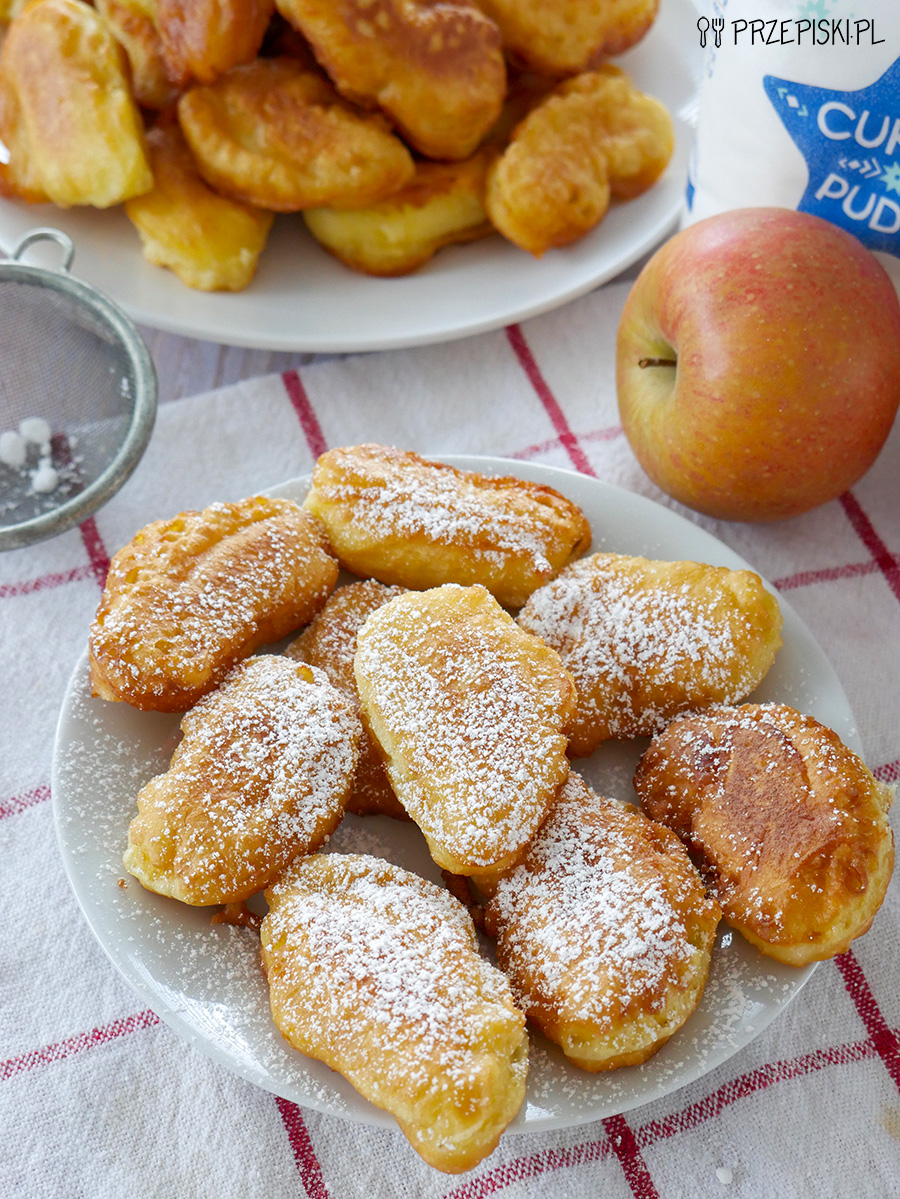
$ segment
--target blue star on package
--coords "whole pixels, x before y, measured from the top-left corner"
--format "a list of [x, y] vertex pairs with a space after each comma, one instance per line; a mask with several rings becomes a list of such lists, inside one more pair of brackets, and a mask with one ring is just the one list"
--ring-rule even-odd
[[900, 26], [896, 0], [695, 0], [698, 14], [697, 40], [709, 22], [699, 112], [688, 182], [686, 224], [731, 208], [769, 205], [793, 208], [820, 216], [849, 231], [877, 255], [900, 288]]
[[825, 218], [855, 234], [871, 249], [900, 256], [900, 59], [869, 87], [853, 91], [813, 87], [775, 76], [764, 76], [763, 85], [783, 124], [807, 162], [808, 182], [796, 208]]

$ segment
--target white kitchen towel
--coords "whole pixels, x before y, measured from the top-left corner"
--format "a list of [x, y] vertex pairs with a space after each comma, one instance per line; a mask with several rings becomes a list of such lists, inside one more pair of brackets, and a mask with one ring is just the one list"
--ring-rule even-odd
[[[626, 287], [609, 287], [526, 324], [453, 344], [322, 362], [163, 406], [148, 453], [128, 484], [94, 519], [54, 540], [0, 556], [0, 1135], [1, 1199], [401, 1199], [860, 1199], [890, 1199], [900, 1193], [900, 903], [895, 882], [870, 932], [836, 960], [821, 965], [801, 993], [758, 1038], [720, 1066], [667, 1097], [603, 1121], [532, 1135], [505, 1135], [496, 1151], [472, 1172], [452, 1178], [425, 1167], [400, 1134], [307, 1111], [255, 1088], [179, 1039], [119, 976], [94, 938], [73, 898], [55, 839], [49, 782], [54, 726], [68, 677], [83, 649], [110, 555], [145, 522], [219, 499], [236, 498], [307, 471], [325, 447], [376, 440], [431, 453], [484, 453], [569, 467], [670, 504], [643, 476], [618, 426], [613, 379], [613, 343]], [[884, 782], [900, 779], [900, 433], [896, 429], [875, 467], [851, 493], [805, 516], [776, 525], [725, 524], [691, 516], [752, 562], [788, 598], [827, 651], [848, 694], [870, 765]]]
[[738, 207], [772, 205], [816, 214], [851, 231], [880, 258], [896, 284], [900, 284], [900, 14], [895, 0], [698, 0], [698, 34], [706, 46], [706, 63], [689, 174], [685, 224]]

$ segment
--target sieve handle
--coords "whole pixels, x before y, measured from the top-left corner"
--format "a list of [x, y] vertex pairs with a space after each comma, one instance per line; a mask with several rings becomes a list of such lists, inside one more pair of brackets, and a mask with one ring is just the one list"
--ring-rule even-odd
[[10, 256], [12, 261], [18, 261], [26, 249], [35, 242], [46, 240], [54, 241], [63, 248], [63, 260], [61, 266], [62, 271], [68, 273], [75, 252], [73, 243], [69, 237], [61, 231], [50, 227], [40, 227], [31, 230], [20, 239], [13, 249]]

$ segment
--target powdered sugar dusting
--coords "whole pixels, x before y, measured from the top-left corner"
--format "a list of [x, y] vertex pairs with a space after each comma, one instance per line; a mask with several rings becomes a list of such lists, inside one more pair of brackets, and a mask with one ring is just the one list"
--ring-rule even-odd
[[328, 676], [329, 680], [349, 698], [358, 705], [358, 694], [353, 668], [358, 632], [370, 614], [392, 598], [403, 593], [403, 588], [384, 585], [372, 579], [345, 585], [337, 589], [311, 624], [285, 651], [287, 656], [319, 665]]
[[[403, 588], [386, 586], [372, 579], [338, 587], [309, 626], [285, 651], [287, 656], [320, 667], [357, 712], [360, 703], [353, 668], [358, 632], [369, 615], [384, 603], [403, 592]], [[347, 807], [349, 811], [364, 814], [382, 812], [406, 820], [406, 814], [394, 793], [387, 776], [381, 758], [368, 730], [364, 730], [360, 745], [359, 761]]]
[[220, 903], [247, 897], [271, 881], [294, 855], [319, 847], [338, 822], [355, 766], [360, 729], [356, 714], [321, 672], [276, 656], [259, 656], [236, 666], [220, 689], [199, 702], [182, 720], [183, 737], [168, 771], [150, 782], [138, 798], [140, 814], [131, 827], [126, 864], [148, 886], [193, 902]]
[[104, 595], [90, 636], [95, 669], [118, 696], [146, 707], [182, 700], [182, 710], [225, 673], [235, 660], [264, 642], [276, 640], [308, 620], [325, 600], [337, 579], [337, 564], [326, 550], [321, 526], [295, 503], [258, 497], [236, 504], [213, 504], [202, 512], [187, 512], [170, 521], [149, 525], [113, 558]]
[[552, 812], [528, 850], [524, 863], [499, 881], [487, 914], [499, 927], [501, 961], [507, 964], [526, 1008], [538, 1003], [565, 1012], [566, 1021], [585, 1021], [611, 1028], [627, 1012], [664, 1011], [671, 986], [680, 986], [701, 957], [699, 927], [705, 923], [707, 950], [717, 922], [717, 906], [706, 898], [698, 875], [682, 851], [666, 855], [645, 836], [643, 816], [595, 796], [574, 773], [569, 777]]
[[579, 721], [586, 743], [576, 752], [591, 752], [589, 725], [597, 738], [648, 735], [660, 730], [680, 711], [714, 702], [731, 702], [749, 693], [768, 668], [780, 643], [778, 607], [749, 572], [730, 572], [692, 563], [656, 563], [609, 554], [598, 554], [571, 564], [559, 577], [533, 594], [519, 616], [519, 623], [557, 649], [579, 688]]
[[466, 1111], [465, 1099], [484, 1076], [484, 1056], [492, 1041], [509, 1060], [509, 1068], [519, 1087], [524, 1086], [524, 1017], [513, 1006], [510, 988], [502, 973], [479, 956], [473, 926], [464, 908], [441, 887], [366, 854], [299, 859], [267, 894], [271, 908], [263, 926], [263, 941], [273, 995], [273, 1007], [284, 1031], [296, 1034], [307, 1051], [336, 1065], [349, 1077], [365, 1084], [374, 1102], [386, 1104], [397, 1091], [418, 1103], [445, 1097]]
[[[334, 450], [328, 455], [331, 466], [352, 476], [352, 483], [323, 483], [318, 475], [314, 484], [323, 502], [351, 505], [352, 524], [372, 538], [382, 538], [388, 529], [394, 538], [423, 538], [434, 545], [468, 549], [476, 557], [499, 567], [510, 558], [527, 558], [536, 573], [548, 578], [554, 570], [546, 555], [564, 521], [544, 497], [549, 490], [520, 480], [493, 478], [463, 471], [387, 447], [355, 447], [351, 450]], [[583, 520], [574, 505], [560, 497], [556, 497], [570, 522], [574, 513]], [[375, 449], [379, 453], [366, 455], [367, 449]]]
[[484, 589], [450, 585], [423, 593], [409, 593], [391, 601], [371, 616], [359, 635], [355, 670], [369, 726], [391, 758], [387, 768], [397, 795], [432, 844], [462, 863], [476, 868], [493, 866], [521, 849], [539, 825], [553, 794], [568, 772], [563, 729], [572, 710], [572, 687], [554, 652], [520, 630]]

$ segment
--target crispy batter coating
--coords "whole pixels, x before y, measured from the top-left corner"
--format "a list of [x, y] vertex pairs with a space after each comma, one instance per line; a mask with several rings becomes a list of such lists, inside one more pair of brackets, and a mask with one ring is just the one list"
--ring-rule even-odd
[[410, 181], [415, 170], [411, 154], [378, 115], [366, 115], [342, 100], [324, 78], [286, 57], [237, 67], [211, 85], [190, 88], [178, 103], [178, 119], [204, 178], [213, 188], [246, 203], [277, 211], [293, 211], [316, 206], [358, 207], [376, 202]]
[[107, 23], [116, 39], [123, 47], [129, 63], [132, 94], [139, 105], [145, 108], [160, 110], [171, 107], [177, 100], [180, 90], [169, 78], [163, 57], [161, 40], [156, 21], [156, 0], [95, 0], [95, 7]]
[[637, 769], [634, 785], [646, 813], [678, 833], [698, 859], [721, 904], [725, 919], [765, 954], [785, 963], [800, 966], [846, 951], [852, 940], [867, 931], [886, 893], [894, 862], [893, 836], [886, 816], [894, 789], [877, 782], [860, 758], [847, 748], [832, 730], [784, 705], [741, 705], [679, 719], [652, 741]]
[[79, 0], [32, 0], [9, 26], [0, 51], [0, 137], [9, 151], [9, 162], [0, 162], [0, 192], [34, 203], [49, 199], [62, 206], [89, 205], [104, 208], [149, 190], [154, 181], [145, 155], [142, 122], [129, 88], [124, 52], [94, 8]]
[[138, 795], [138, 814], [130, 825], [124, 865], [146, 888], [193, 905], [231, 903], [247, 899], [273, 882], [295, 856], [317, 850], [339, 823], [356, 763], [359, 721], [352, 708], [319, 671], [279, 656], [265, 655], [238, 664], [216, 691], [199, 702], [182, 720], [183, 735], [167, 771], [151, 780]]
[[318, 59], [342, 94], [366, 106], [379, 106], [388, 114], [410, 145], [426, 156], [441, 159], [464, 159], [474, 151], [500, 112], [507, 85], [499, 30], [470, 0], [400, 0], [276, 0], [281, 14], [308, 38]]
[[494, 20], [500, 29], [504, 46], [515, 59], [549, 75], [570, 75], [581, 71], [601, 58], [623, 52], [638, 42], [649, 30], [658, 12], [659, 0], [550, 0], [477, 0], [480, 8]]
[[452, 1174], [472, 1168], [491, 1152], [524, 1099], [528, 1048], [523, 1015], [514, 1005], [506, 978], [480, 956], [474, 929], [462, 905], [441, 888], [395, 866], [366, 855], [317, 855], [296, 861], [266, 895], [270, 908], [260, 930], [274, 1023], [295, 1048], [341, 1072], [366, 1099], [393, 1114], [412, 1147], [433, 1167]]
[[190, 151], [176, 123], [157, 126], [147, 134], [147, 147], [155, 181], [151, 192], [126, 202], [125, 211], [141, 236], [144, 256], [149, 262], [171, 269], [187, 286], [206, 291], [220, 290], [237, 291], [247, 286], [254, 274], [275, 215], [231, 200], [211, 190], [199, 174]]
[[274, 9], [274, 0], [158, 0], [157, 22], [168, 77], [181, 88], [191, 81], [210, 83], [233, 67], [253, 61], [258, 54]]
[[28, 0], [0, 0], [0, 24], [8, 24], [21, 12]]
[[531, 635], [523, 632], [483, 587], [448, 585], [424, 592], [407, 592], [374, 611], [358, 634], [354, 667], [364, 722], [381, 747], [395, 794], [424, 834], [434, 860], [445, 870], [466, 875], [496, 872], [516, 862], [547, 813], [555, 793], [568, 774], [565, 732], [574, 712], [574, 687], [557, 654]]
[[350, 211], [327, 208], [310, 209], [303, 212], [305, 223], [316, 240], [347, 266], [374, 276], [401, 276], [418, 269], [444, 246], [472, 241], [494, 232], [484, 207], [484, 194], [488, 169], [497, 152], [484, 146], [470, 158], [458, 163], [419, 160], [413, 180], [374, 206]]
[[32, 155], [28, 130], [23, 118], [17, 89], [14, 85], [11, 72], [3, 67], [3, 56], [0, 50], [0, 148], [0, 193], [30, 203], [47, 203], [48, 197], [43, 189], [40, 158]]
[[569, 560], [584, 551], [590, 543], [590, 528], [580, 508], [551, 488], [512, 477], [487, 476], [427, 460], [414, 453], [372, 444], [330, 450], [317, 460], [305, 506], [322, 518], [341, 564], [360, 576], [374, 576], [383, 582], [422, 589], [447, 583], [482, 584], [505, 606], [519, 607], [538, 586], [556, 575]]
[[674, 146], [673, 124], [669, 113], [659, 101], [639, 91], [623, 71], [613, 65], [604, 65], [596, 70], [583, 73], [560, 84], [555, 93], [573, 105], [573, 115], [580, 110], [594, 122], [606, 156], [611, 191], [614, 198], [627, 200], [641, 194], [655, 183], [670, 160]]
[[672, 121], [662, 104], [636, 90], [625, 75], [615, 68], [602, 68], [563, 82], [530, 112], [513, 133], [509, 144], [489, 175], [485, 204], [494, 226], [513, 243], [539, 257], [548, 249], [567, 245], [592, 229], [606, 214], [611, 198], [631, 199], [652, 185], [667, 165], [674, 146]]
[[253, 496], [239, 503], [220, 503], [148, 525], [114, 556], [90, 636], [91, 683], [94, 694], [109, 700], [124, 700], [141, 710], [184, 711], [219, 684], [233, 666], [262, 645], [277, 640], [307, 623], [324, 603], [337, 581], [338, 565], [330, 553], [321, 523], [291, 501]]
[[[389, 600], [402, 593], [403, 588], [386, 586], [374, 580], [366, 580], [341, 586], [332, 594], [321, 611], [304, 631], [285, 651], [287, 656], [320, 668], [358, 713], [360, 704], [353, 668], [358, 632], [370, 614]], [[410, 819], [393, 792], [377, 747], [365, 728], [360, 741], [358, 765], [346, 809], [359, 815], [382, 814], [405, 820]]]
[[720, 909], [717, 902], [707, 897], [700, 877], [675, 833], [645, 818], [636, 808], [598, 797], [573, 772], [521, 863], [497, 882], [485, 912], [486, 928], [497, 937], [497, 958], [526, 1014], [575, 1064], [590, 1072], [642, 1063], [658, 1050], [695, 1010], [705, 986]]
[[607, 738], [628, 738], [660, 732], [677, 714], [746, 698], [768, 672], [780, 647], [782, 619], [777, 600], [764, 588], [757, 574], [689, 562], [662, 562], [601, 552], [572, 564], [555, 580], [535, 593], [519, 614], [519, 624], [554, 648], [573, 677], [578, 692], [578, 714], [571, 731], [570, 754], [587, 755]]

